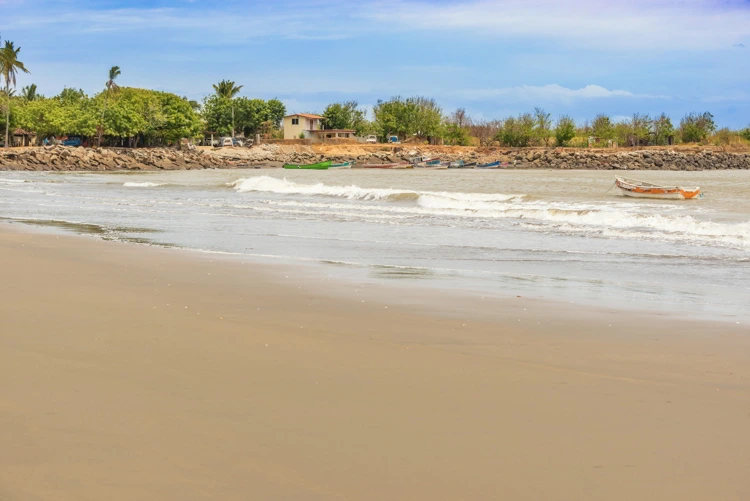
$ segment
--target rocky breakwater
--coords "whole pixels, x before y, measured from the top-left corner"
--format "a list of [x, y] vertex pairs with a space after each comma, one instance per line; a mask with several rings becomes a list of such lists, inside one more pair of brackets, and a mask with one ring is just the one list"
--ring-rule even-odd
[[706, 149], [679, 149], [653, 148], [637, 150], [543, 148], [464, 148], [433, 146], [395, 146], [389, 151], [368, 151], [361, 148], [330, 148], [324, 152], [315, 152], [308, 147], [298, 147], [294, 150], [285, 148], [274, 152], [266, 151], [265, 155], [293, 163], [313, 162], [328, 159], [337, 161], [356, 160], [358, 164], [400, 162], [409, 161], [416, 157], [440, 158], [444, 162], [462, 160], [467, 163], [488, 163], [498, 161], [502, 162], [501, 168], [516, 169], [575, 169], [598, 170], [678, 170], [689, 171], [723, 169], [750, 169], [750, 153], [737, 153]]
[[750, 169], [750, 154], [707, 150], [687, 151], [660, 149], [628, 151], [606, 150], [541, 150], [509, 150], [492, 152], [482, 151], [482, 160], [499, 160], [508, 163], [508, 168], [520, 168], [614, 170], [663, 170], [690, 171], [724, 169]]
[[99, 171], [132, 170], [152, 171], [159, 170], [180, 170], [235, 167], [235, 162], [200, 151], [192, 150], [185, 151], [167, 148], [122, 149], [108, 148], [94, 148], [49, 146], [43, 147], [0, 149], [0, 170], [69, 171]]

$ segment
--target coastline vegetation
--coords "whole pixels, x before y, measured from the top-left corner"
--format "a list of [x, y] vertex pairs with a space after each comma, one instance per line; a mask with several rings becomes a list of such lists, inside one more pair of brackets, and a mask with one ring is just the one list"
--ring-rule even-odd
[[[284, 137], [281, 129], [286, 107], [279, 99], [264, 100], [238, 96], [244, 86], [230, 80], [223, 80], [213, 85], [214, 93], [204, 97], [201, 103], [168, 92], [120, 86], [116, 80], [123, 74], [118, 66], [111, 67], [103, 90], [90, 97], [81, 89], [65, 88], [57, 95], [49, 98], [37, 93], [37, 86], [31, 83], [16, 94], [17, 74], [30, 72], [19, 58], [20, 48], [6, 40], [0, 51], [0, 75], [3, 85], [0, 91], [0, 125], [4, 131], [4, 145], [10, 145], [10, 133], [17, 129], [34, 133], [38, 142], [51, 138], [74, 136], [90, 139], [92, 144], [138, 147], [176, 144], [182, 139], [202, 139], [206, 135], [226, 136], [263, 134], [267, 139]], [[434, 99], [418, 96], [404, 98], [397, 96], [387, 100], [379, 100], [372, 108], [372, 119], [368, 121], [368, 112], [355, 101], [330, 103], [322, 113], [324, 127], [328, 129], [353, 129], [359, 137], [374, 134], [383, 141], [394, 135], [401, 140], [463, 146], [548, 147], [553, 145], [567, 147], [658, 146], [685, 143], [709, 144], [720, 146], [735, 144], [750, 145], [750, 126], [740, 130], [718, 128], [711, 112], [688, 113], [675, 125], [665, 112], [653, 117], [644, 113], [635, 113], [629, 118], [616, 121], [608, 114], [599, 114], [590, 121], [576, 122], [571, 116], [563, 115], [553, 119], [551, 114], [538, 107], [529, 112], [494, 120], [472, 119], [463, 107], [446, 114]]]

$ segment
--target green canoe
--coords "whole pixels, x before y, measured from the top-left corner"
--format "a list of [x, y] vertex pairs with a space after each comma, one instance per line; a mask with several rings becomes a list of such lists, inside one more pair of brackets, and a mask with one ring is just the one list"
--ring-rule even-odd
[[332, 162], [330, 161], [321, 162], [310, 164], [284, 164], [283, 167], [285, 169], [302, 169], [323, 170], [327, 170], [331, 166]]

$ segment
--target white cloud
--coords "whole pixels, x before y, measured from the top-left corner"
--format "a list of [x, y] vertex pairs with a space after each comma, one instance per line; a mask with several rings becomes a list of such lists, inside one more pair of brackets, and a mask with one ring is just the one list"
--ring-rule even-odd
[[579, 89], [568, 88], [557, 84], [550, 84], [541, 86], [524, 85], [511, 87], [486, 89], [471, 89], [456, 92], [460, 97], [473, 100], [480, 100], [504, 97], [510, 99], [523, 101], [552, 100], [600, 99], [613, 98], [666, 98], [666, 96], [657, 96], [645, 94], [637, 94], [624, 90], [612, 90], [596, 85], [587, 85]]
[[[436, 37], [457, 36], [506, 41], [511, 44], [565, 44], [600, 52], [628, 52], [630, 57], [637, 59], [640, 55], [634, 51], [646, 50], [649, 54], [691, 50], [719, 49], [725, 50], [740, 46], [750, 38], [750, 6], [743, 0], [632, 0], [624, 2], [537, 0], [472, 0], [436, 3], [425, 0], [386, 0], [378, 2], [352, 2], [341, 0], [274, 2], [259, 8], [247, 9], [204, 7], [196, 2], [182, 7], [164, 8], [87, 9], [84, 4], [77, 8], [62, 7], [49, 1], [31, 11], [27, 9], [5, 9], [0, 26], [61, 33], [105, 33], [162, 32], [166, 35], [204, 45], [231, 44], [255, 39], [278, 38], [309, 40], [328, 40], [402, 32], [429, 33]], [[588, 57], [584, 52], [576, 57]]]
[[[447, 3], [437, 5], [426, 1], [403, 1], [387, 0], [364, 9], [361, 15], [374, 22], [411, 31], [443, 31], [469, 33], [473, 35], [517, 41], [522, 37], [536, 42], [552, 40], [603, 51], [610, 50], [648, 50], [652, 52], [666, 52], [690, 49], [725, 49], [746, 39], [750, 33], [750, 8], [744, 0], [633, 0], [626, 2], [604, 2], [600, 0], [579, 0], [575, 2], [562, 2], [558, 0], [475, 0]], [[637, 58], [638, 54], [633, 52], [632, 57]]]

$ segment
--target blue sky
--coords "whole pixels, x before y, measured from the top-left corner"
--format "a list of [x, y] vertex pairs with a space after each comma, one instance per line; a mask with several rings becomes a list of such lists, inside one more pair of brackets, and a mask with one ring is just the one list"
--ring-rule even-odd
[[395, 95], [422, 95], [435, 98], [446, 112], [464, 106], [473, 117], [491, 119], [542, 107], [555, 116], [566, 113], [581, 121], [603, 111], [617, 118], [637, 112], [670, 114], [676, 121], [688, 111], [712, 111], [721, 125], [744, 128], [750, 121], [750, 0], [623, 0], [615, 1], [497, 0], [410, 0], [398, 1], [282, 0], [274, 1], [135, 0], [0, 0], [0, 36], [22, 46], [22, 59], [33, 73], [19, 78], [19, 86], [34, 82], [45, 95], [57, 93], [64, 86], [80, 87], [92, 94], [102, 88], [110, 65], [122, 67], [121, 85], [161, 89], [198, 99], [211, 92], [211, 84], [226, 78], [244, 85], [242, 96], [283, 99], [289, 112], [320, 112], [328, 102], [353, 99], [366, 106]]

